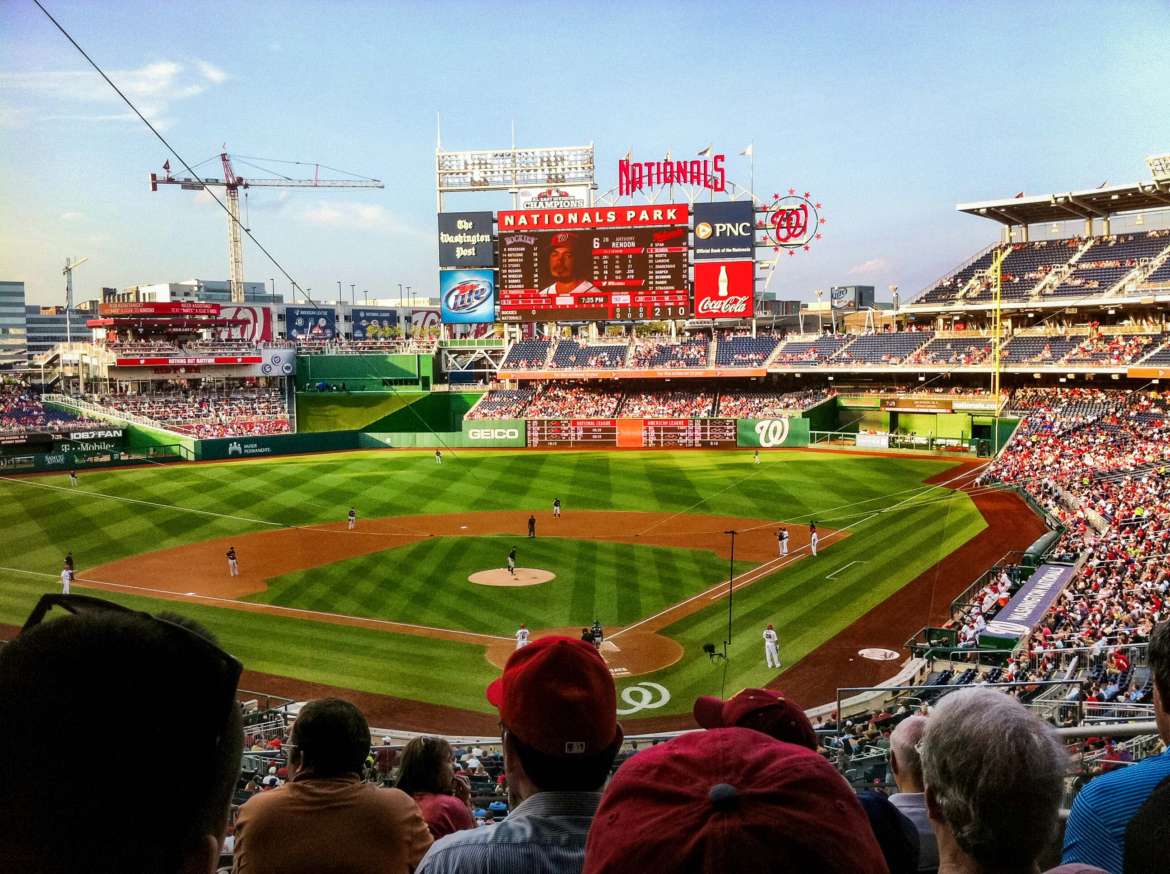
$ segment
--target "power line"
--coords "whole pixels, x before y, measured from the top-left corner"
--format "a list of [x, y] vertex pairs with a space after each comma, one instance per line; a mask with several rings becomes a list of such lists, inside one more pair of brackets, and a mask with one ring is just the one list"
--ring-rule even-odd
[[204, 185], [203, 189], [228, 216], [231, 221], [237, 225], [292, 285], [294, 292], [299, 291], [310, 304], [314, 303], [309, 295], [303, 290], [292, 276], [267, 248], [252, 234], [251, 230], [237, 219], [223, 202], [206, 184], [203, 179], [154, 126], [145, 117], [133, 103], [79, 44], [73, 37], [38, 0], [32, 0], [36, 5], [107, 83], [131, 110], [178, 161], [182, 164], [195, 180]]

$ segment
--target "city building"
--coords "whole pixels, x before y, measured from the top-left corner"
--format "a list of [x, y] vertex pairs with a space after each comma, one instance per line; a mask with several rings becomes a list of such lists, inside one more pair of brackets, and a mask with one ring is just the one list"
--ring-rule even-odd
[[96, 316], [96, 309], [78, 308], [71, 311], [69, 321], [70, 330], [66, 331], [66, 321], [65, 308], [61, 306], [46, 306], [26, 305], [25, 310], [27, 353], [30, 361], [40, 354], [50, 351], [54, 345], [65, 343], [70, 336], [74, 342], [89, 342], [92, 337], [92, 330], [85, 323]]
[[25, 287], [23, 282], [7, 281], [0, 281], [0, 369], [24, 368], [27, 363], [26, 322], [25, 303]]
[[[196, 301], [216, 303], [230, 303], [230, 283], [225, 280], [209, 280], [194, 279], [177, 282], [137, 285], [124, 288], [117, 292], [109, 302], [169, 302]], [[244, 282], [245, 303], [284, 303], [283, 294], [270, 292], [265, 282]]]

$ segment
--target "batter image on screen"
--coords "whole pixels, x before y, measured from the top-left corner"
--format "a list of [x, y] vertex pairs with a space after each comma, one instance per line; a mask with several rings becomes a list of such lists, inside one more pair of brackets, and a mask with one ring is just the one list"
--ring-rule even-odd
[[551, 236], [547, 259], [548, 272], [553, 281], [540, 291], [542, 295], [578, 295], [598, 291], [597, 287], [591, 282], [591, 255], [582, 245], [586, 240], [580, 234], [561, 232]]

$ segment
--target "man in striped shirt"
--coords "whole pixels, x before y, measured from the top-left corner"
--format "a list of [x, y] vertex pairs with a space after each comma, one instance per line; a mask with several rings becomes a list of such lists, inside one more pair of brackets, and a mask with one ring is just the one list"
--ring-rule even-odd
[[[1126, 828], [1141, 807], [1162, 781], [1170, 777], [1170, 748], [1161, 754], [1096, 778], [1080, 791], [1073, 805], [1066, 828], [1062, 861], [1095, 865], [1115, 874], [1123, 874]], [[1170, 744], [1170, 621], [1163, 621], [1152, 632], [1148, 650], [1148, 661], [1152, 672], [1154, 707], [1159, 736], [1164, 744]]]
[[544, 637], [512, 653], [501, 677], [488, 687], [487, 698], [499, 711], [510, 811], [508, 817], [495, 825], [453, 833], [435, 842], [424, 858], [416, 874], [580, 874], [587, 835], [601, 797], [601, 791], [624, 736], [616, 718], [616, 691], [610, 670], [591, 644], [565, 637]]

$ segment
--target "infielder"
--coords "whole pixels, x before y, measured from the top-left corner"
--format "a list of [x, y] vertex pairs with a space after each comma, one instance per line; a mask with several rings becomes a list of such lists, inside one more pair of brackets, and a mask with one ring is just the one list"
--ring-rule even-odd
[[234, 546], [230, 546], [226, 554], [228, 562], [230, 576], [239, 576], [237, 557]]
[[561, 503], [559, 498], [555, 498], [552, 506], [553, 512], [553, 518], [559, 519], [561, 515]]
[[814, 558], [817, 554], [817, 550], [819, 539], [815, 523], [811, 523], [809, 527], [810, 534], [809, 538], [811, 554]]
[[347, 524], [348, 530], [354, 530], [356, 526], [356, 521], [357, 515], [355, 509], [351, 507], [347, 515]]
[[534, 515], [530, 515], [528, 522], [528, 538], [536, 538], [536, 521]]
[[513, 547], [508, 554], [507, 559], [507, 568], [509, 573], [513, 576], [515, 575], [515, 571], [517, 556], [517, 551], [515, 547]]
[[67, 564], [62, 570], [60, 575], [62, 584], [62, 594], [66, 595], [70, 595], [70, 587], [73, 580], [74, 572]]
[[789, 534], [786, 528], [781, 527], [777, 532], [778, 545], [779, 551], [779, 556], [783, 557], [789, 554], [788, 548]]
[[774, 628], [773, 624], [769, 623], [763, 633], [763, 637], [765, 644], [765, 655], [767, 667], [779, 669], [781, 665], [778, 649], [778, 636]]
[[530, 632], [522, 622], [515, 634], [516, 644], [516, 651], [528, 645]]

